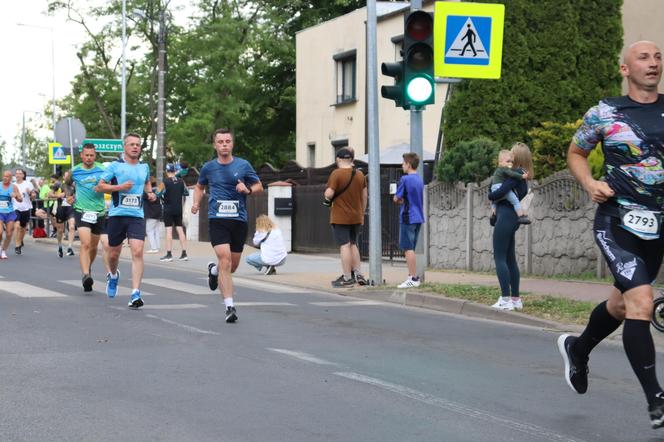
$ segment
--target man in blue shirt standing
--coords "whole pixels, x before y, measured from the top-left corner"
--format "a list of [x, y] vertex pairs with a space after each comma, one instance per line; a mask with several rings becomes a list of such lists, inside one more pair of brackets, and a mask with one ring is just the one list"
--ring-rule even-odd
[[217, 129], [213, 135], [213, 145], [218, 157], [204, 164], [200, 171], [200, 175], [194, 193], [194, 198], [191, 212], [196, 215], [199, 208], [199, 204], [207, 185], [209, 189], [208, 205], [209, 237], [217, 258], [217, 263], [212, 262], [208, 263], [208, 285], [212, 291], [220, 287], [226, 309], [226, 323], [233, 323], [238, 319], [233, 300], [233, 291], [232, 274], [238, 267], [248, 231], [246, 205], [246, 197], [255, 192], [261, 192], [263, 188], [259, 178], [252, 166], [244, 159], [233, 156], [234, 138], [230, 129]]
[[416, 257], [415, 250], [421, 226], [424, 222], [423, 209], [423, 181], [417, 172], [420, 159], [416, 153], [410, 152], [403, 154], [402, 170], [405, 174], [399, 182], [393, 201], [398, 204], [402, 204], [400, 211], [400, 248], [404, 251], [408, 269], [408, 278], [397, 287], [399, 288], [419, 287], [421, 281], [416, 269]]
[[119, 278], [118, 264], [124, 238], [128, 239], [132, 255], [132, 293], [128, 306], [132, 308], [138, 308], [144, 305], [140, 292], [140, 285], [144, 270], [143, 254], [145, 234], [146, 233], [142, 199], [145, 192], [150, 201], [155, 201], [157, 197], [153, 191], [149, 181], [149, 165], [140, 162], [141, 149], [140, 136], [129, 132], [124, 138], [124, 157], [110, 164], [103, 173], [95, 190], [106, 193], [111, 193], [112, 197], [108, 218], [107, 228], [109, 248], [109, 263], [110, 271], [107, 275], [107, 284], [106, 291], [108, 298], [116, 297]]

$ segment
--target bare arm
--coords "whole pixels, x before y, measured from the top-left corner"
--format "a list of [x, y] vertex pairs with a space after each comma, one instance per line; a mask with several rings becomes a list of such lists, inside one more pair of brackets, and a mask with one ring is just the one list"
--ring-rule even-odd
[[575, 143], [571, 143], [568, 150], [567, 161], [568, 166], [572, 174], [586, 191], [594, 202], [598, 203], [602, 203], [613, 197], [615, 193], [606, 182], [600, 181], [593, 179], [587, 158], [590, 153], [578, 147]]
[[157, 198], [156, 194], [152, 191], [152, 187], [150, 182], [148, 180], [144, 185], [144, 192], [145, 192], [147, 196], [149, 201], [155, 201]]
[[97, 185], [94, 190], [98, 192], [105, 193], [110, 193], [130, 190], [133, 186], [133, 182], [129, 181], [121, 184], [114, 185], [107, 183], [102, 179], [100, 179]]
[[362, 191], [361, 201], [362, 207], [362, 213], [365, 213], [366, 211], [368, 200], [368, 191], [366, 186], [365, 186]]
[[192, 214], [196, 214], [198, 212], [199, 208], [199, 204], [205, 190], [205, 187], [198, 183], [197, 183], [194, 189], [193, 203], [192, 206], [191, 210]]
[[13, 185], [13, 195], [14, 199], [18, 202], [22, 202], [23, 200], [22, 194], [21, 193], [18, 188], [14, 183]]
[[324, 192], [324, 197], [329, 200], [333, 198], [335, 194], [335, 190], [331, 188], [328, 187]]

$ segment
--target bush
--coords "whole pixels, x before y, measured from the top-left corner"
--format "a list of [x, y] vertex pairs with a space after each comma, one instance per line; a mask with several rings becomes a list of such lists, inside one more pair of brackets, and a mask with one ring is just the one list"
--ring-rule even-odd
[[497, 155], [501, 147], [499, 143], [486, 137], [480, 137], [467, 141], [459, 142], [455, 147], [444, 152], [443, 156], [436, 166], [436, 175], [439, 181], [450, 183], [461, 181], [465, 183], [472, 182], [478, 183], [492, 175], [497, 163]]
[[583, 120], [577, 120], [576, 122], [570, 123], [562, 123], [547, 121], [541, 123], [540, 127], [534, 128], [527, 132], [530, 141], [530, 145], [533, 156], [533, 163], [539, 180], [566, 168], [566, 155], [571, 141], [574, 134]]

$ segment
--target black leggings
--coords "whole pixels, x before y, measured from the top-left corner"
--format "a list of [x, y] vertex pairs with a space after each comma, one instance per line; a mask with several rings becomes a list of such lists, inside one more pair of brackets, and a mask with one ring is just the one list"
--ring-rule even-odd
[[504, 297], [512, 296], [519, 297], [519, 290], [520, 274], [516, 258], [515, 247], [515, 234], [519, 226], [517, 222], [517, 216], [515, 211], [512, 206], [505, 202], [498, 202], [496, 209], [497, 220], [494, 228], [493, 237], [493, 244], [495, 267], [503, 298]]

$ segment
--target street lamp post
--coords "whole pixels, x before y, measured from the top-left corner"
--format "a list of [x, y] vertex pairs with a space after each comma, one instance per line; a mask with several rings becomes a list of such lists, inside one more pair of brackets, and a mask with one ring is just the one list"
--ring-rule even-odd
[[126, 45], [127, 41], [126, 34], [126, 0], [122, 0], [122, 49], [121, 88], [121, 137], [123, 140], [126, 130]]

